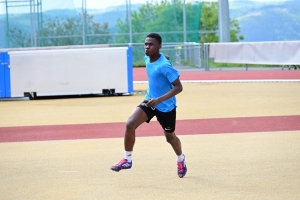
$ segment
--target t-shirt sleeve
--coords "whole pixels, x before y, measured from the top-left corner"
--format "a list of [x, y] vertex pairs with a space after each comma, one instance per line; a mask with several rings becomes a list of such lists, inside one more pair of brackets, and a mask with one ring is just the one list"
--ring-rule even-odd
[[178, 71], [175, 69], [173, 67], [170, 63], [167, 63], [163, 68], [162, 66], [161, 70], [164, 75], [169, 81], [171, 83], [175, 81], [180, 75]]

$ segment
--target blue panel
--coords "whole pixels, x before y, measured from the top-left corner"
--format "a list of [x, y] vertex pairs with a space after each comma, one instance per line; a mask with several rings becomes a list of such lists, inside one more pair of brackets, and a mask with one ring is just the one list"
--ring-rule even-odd
[[127, 54], [127, 62], [128, 78], [128, 92], [131, 93], [134, 91], [133, 88], [133, 62], [132, 47], [130, 47], [132, 46], [128, 47]]
[[10, 67], [9, 69], [10, 61], [9, 56], [7, 52], [4, 52], [0, 53], [0, 98], [10, 98], [11, 96], [11, 91], [10, 74]]
[[4, 63], [4, 53], [0, 53], [0, 98], [4, 98], [5, 96], [5, 69], [4, 71], [5, 67], [2, 63]]
[[9, 69], [10, 63], [10, 58], [8, 53], [6, 51], [4, 54], [4, 59], [6, 63], [6, 66], [4, 67], [5, 81], [5, 97], [10, 98], [11, 96], [11, 88], [10, 73], [10, 67]]

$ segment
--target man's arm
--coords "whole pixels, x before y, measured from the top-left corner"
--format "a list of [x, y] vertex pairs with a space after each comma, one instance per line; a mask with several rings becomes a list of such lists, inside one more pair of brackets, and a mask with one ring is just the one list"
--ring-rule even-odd
[[174, 86], [170, 91], [163, 95], [157, 98], [152, 99], [145, 105], [148, 107], [153, 107], [166, 100], [180, 93], [181, 91], [182, 93], [183, 88], [181, 82], [179, 78], [178, 78], [173, 82], [172, 83], [173, 87]]

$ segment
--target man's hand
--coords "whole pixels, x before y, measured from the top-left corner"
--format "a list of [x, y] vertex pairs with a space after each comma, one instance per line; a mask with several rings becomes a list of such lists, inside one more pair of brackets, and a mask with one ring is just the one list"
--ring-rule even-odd
[[147, 103], [145, 104], [147, 108], [148, 107], [152, 107], [153, 108], [160, 103], [162, 102], [157, 98], [149, 98]]

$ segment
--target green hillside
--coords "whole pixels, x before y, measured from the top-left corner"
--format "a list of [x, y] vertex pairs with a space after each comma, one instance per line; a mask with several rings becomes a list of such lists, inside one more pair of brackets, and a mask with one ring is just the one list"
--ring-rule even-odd
[[234, 9], [230, 9], [231, 18], [238, 19], [241, 29], [241, 34], [245, 37], [244, 41], [252, 42], [255, 41], [275, 41], [300, 40], [300, 1], [296, 0], [288, 1], [282, 4], [268, 5], [259, 6], [259, 4], [252, 5], [254, 6], [246, 5], [243, 7], [233, 6]]

